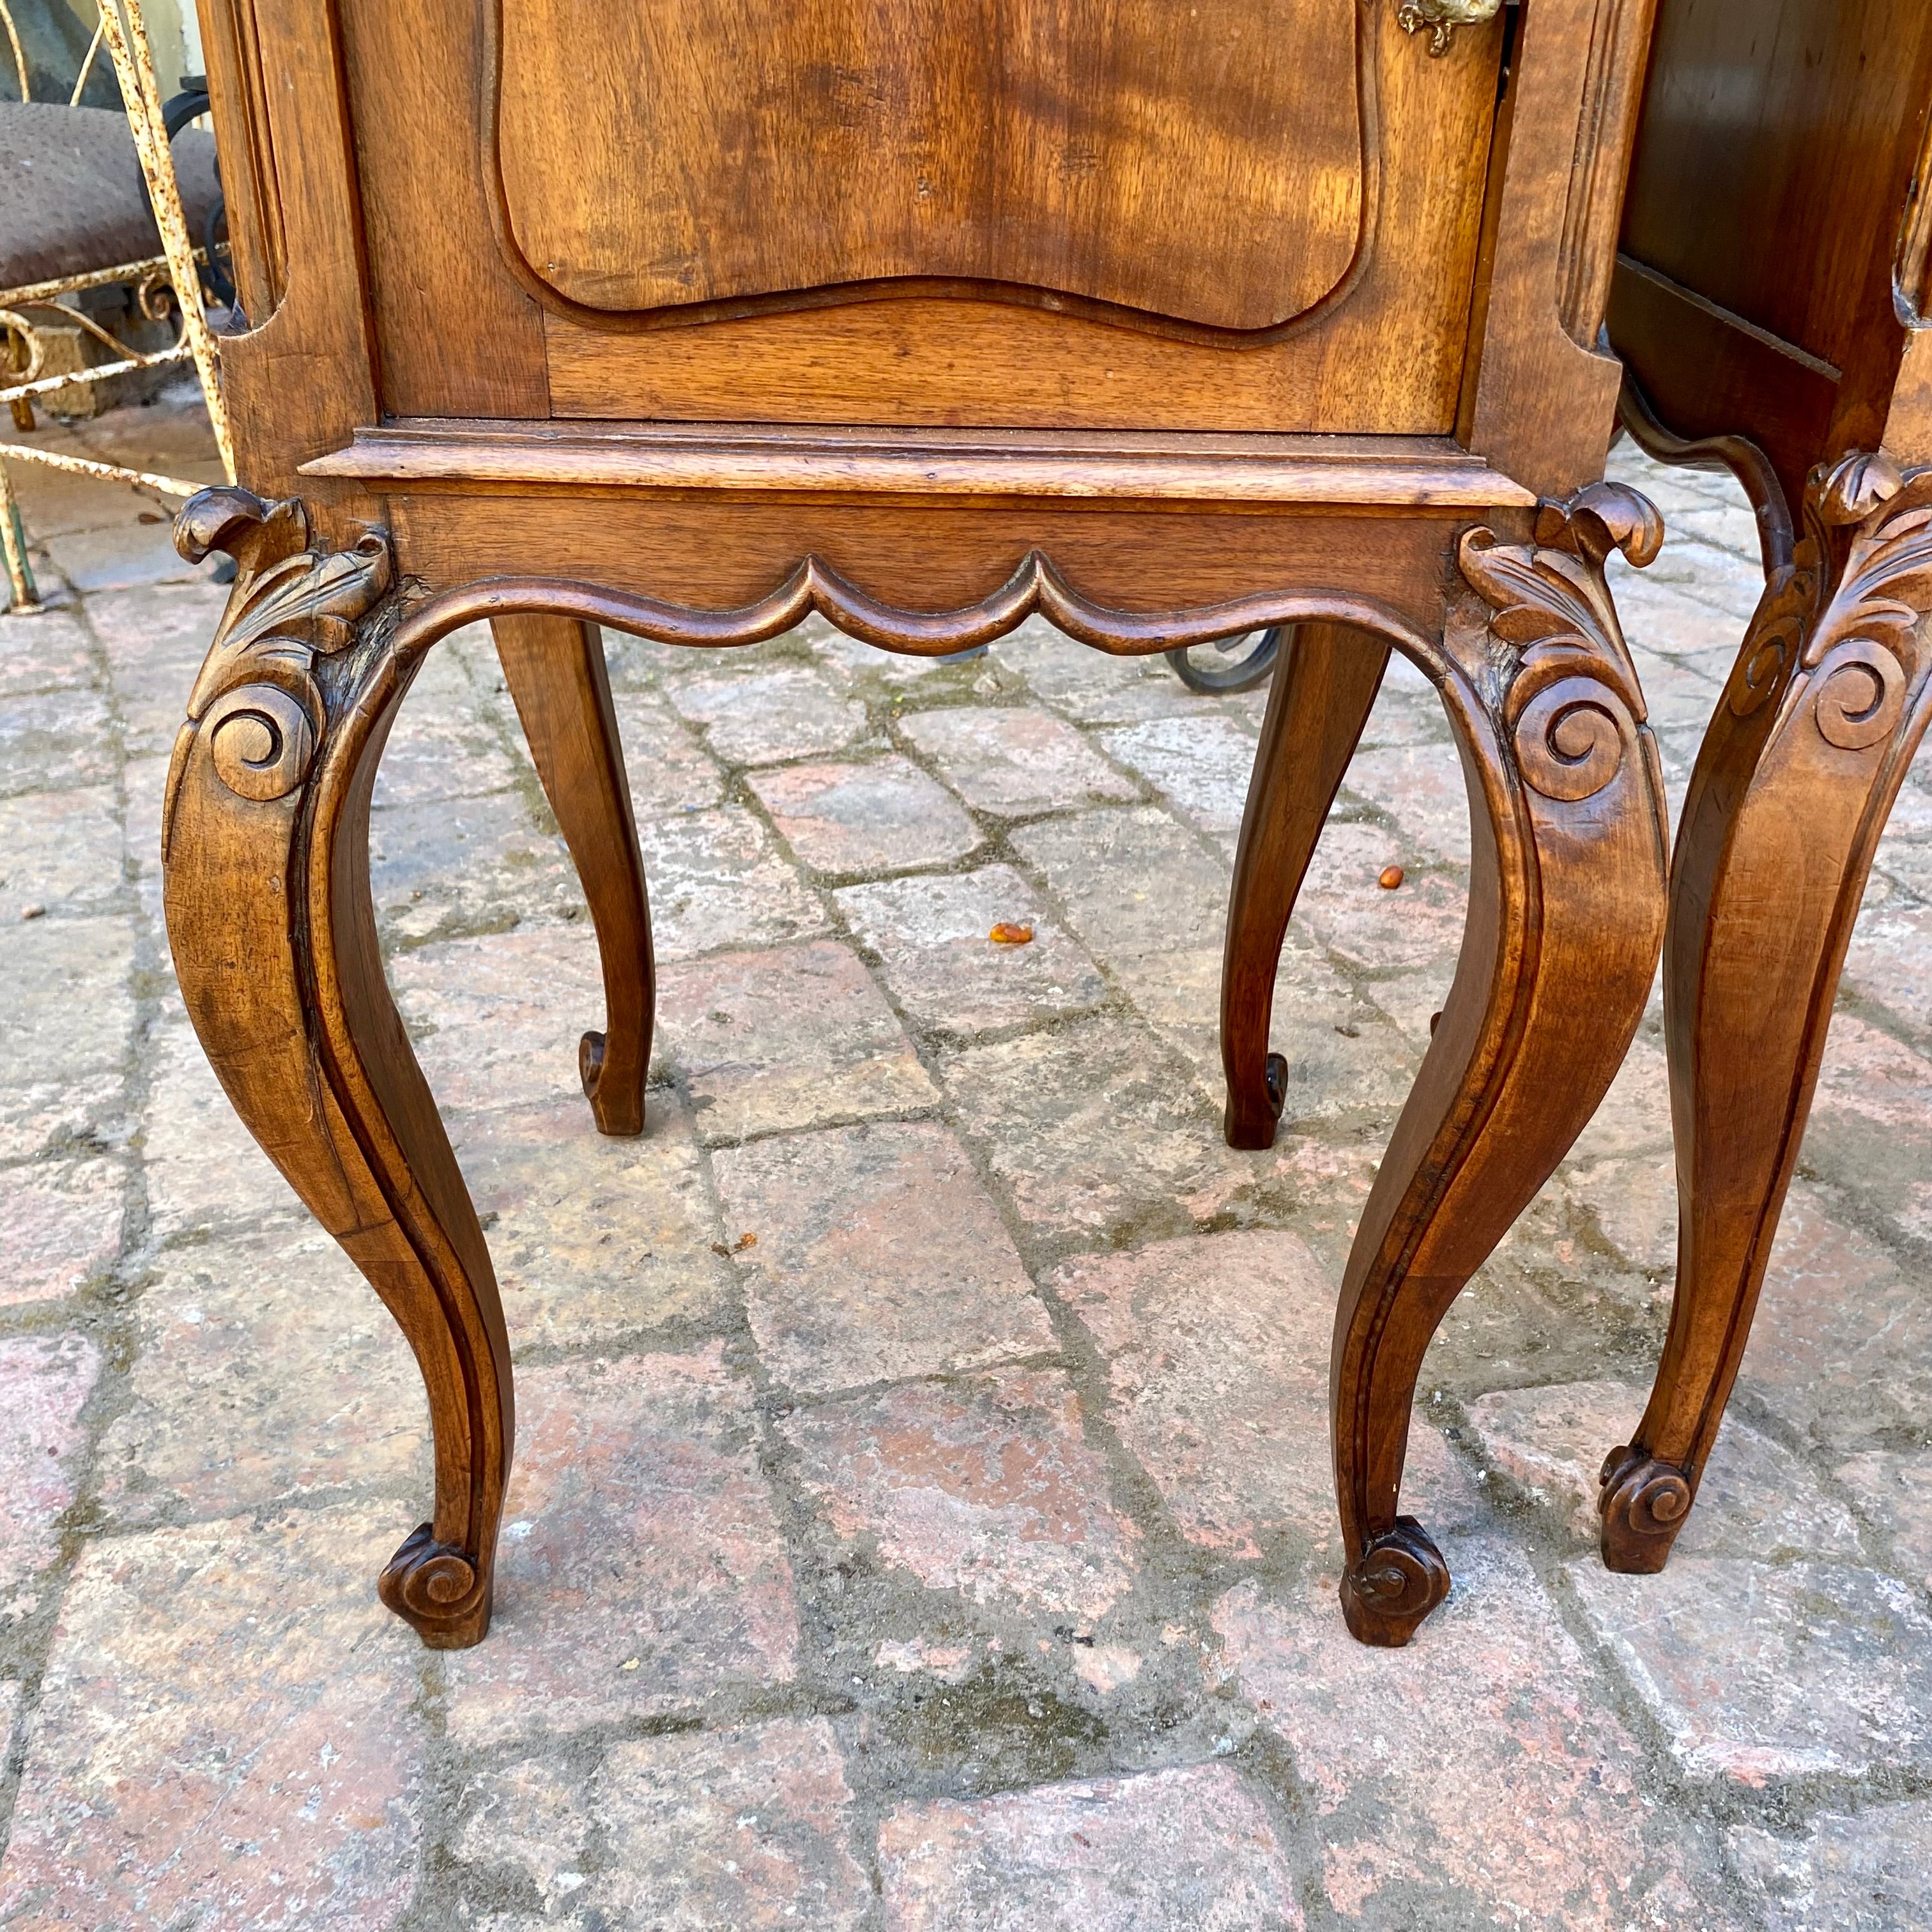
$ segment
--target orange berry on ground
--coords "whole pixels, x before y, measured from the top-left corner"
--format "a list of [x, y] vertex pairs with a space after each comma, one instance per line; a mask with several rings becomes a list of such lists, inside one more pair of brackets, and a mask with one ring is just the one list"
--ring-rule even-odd
[[1393, 890], [1399, 887], [1404, 882], [1405, 873], [1401, 866], [1391, 865], [1384, 868], [1378, 876], [1378, 885], [1384, 890]]
[[1031, 942], [1034, 936], [1034, 929], [1030, 925], [1002, 922], [994, 925], [988, 936], [993, 944], [1003, 945], [1024, 945]]

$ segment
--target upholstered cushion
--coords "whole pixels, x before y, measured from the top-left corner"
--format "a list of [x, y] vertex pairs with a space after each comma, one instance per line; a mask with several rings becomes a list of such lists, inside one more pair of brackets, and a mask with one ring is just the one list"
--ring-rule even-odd
[[[0, 290], [156, 256], [162, 250], [130, 129], [118, 110], [6, 100], [0, 106]], [[202, 242], [208, 214], [218, 194], [212, 137], [190, 128], [176, 136], [172, 151], [190, 238], [197, 246]]]

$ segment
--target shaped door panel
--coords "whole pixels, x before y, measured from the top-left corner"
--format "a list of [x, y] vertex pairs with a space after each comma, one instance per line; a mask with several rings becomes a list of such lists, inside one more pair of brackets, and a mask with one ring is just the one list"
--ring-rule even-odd
[[495, 106], [484, 135], [500, 190], [505, 240], [524, 277], [566, 305], [616, 317], [722, 303], [756, 309], [963, 282], [1033, 304], [1065, 298], [1216, 330], [1264, 331], [1301, 315], [1345, 280], [1361, 245], [1367, 188], [1356, 0], [485, 0], [496, 11]]

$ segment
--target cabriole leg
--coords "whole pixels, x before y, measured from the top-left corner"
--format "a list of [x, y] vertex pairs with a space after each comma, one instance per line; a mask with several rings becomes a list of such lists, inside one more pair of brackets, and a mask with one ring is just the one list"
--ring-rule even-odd
[[1601, 1548], [1609, 1568], [1635, 1574], [1660, 1570], [1687, 1518], [1737, 1373], [1809, 1112], [1840, 971], [1875, 848], [1932, 709], [1927, 616], [1932, 614], [1932, 470], [1902, 475], [1885, 458], [1855, 456], [1813, 476], [1805, 505], [1806, 536], [1790, 563], [1774, 570], [1704, 742], [1690, 784], [1673, 861], [1665, 976], [1666, 1022], [1678, 1174], [1680, 1238], [1672, 1316], [1654, 1391], [1631, 1443], [1612, 1450], [1603, 1466]]
[[1334, 1463], [1345, 1546], [1342, 1608], [1354, 1636], [1381, 1646], [1404, 1644], [1450, 1587], [1447, 1566], [1420, 1525], [1397, 1508], [1414, 1387], [1426, 1348], [1443, 1315], [1587, 1123], [1622, 1060], [1642, 1016], [1664, 922], [1666, 819], [1656, 754], [1601, 572], [1612, 546], [1646, 563], [1661, 539], [1654, 511], [1632, 492], [1603, 484], [1539, 514], [1534, 544], [1503, 544], [1484, 530], [1462, 538], [1461, 569], [1474, 592], [1452, 610], [1438, 676], [1458, 737], [1472, 800], [1473, 856], [1468, 920], [1455, 982], [1365, 1209], [1338, 1305], [1330, 1372]]
[[580, 1047], [580, 1073], [598, 1130], [609, 1136], [641, 1132], [654, 1010], [654, 971], [645, 878], [601, 637], [596, 627], [566, 617], [518, 614], [492, 620], [496, 646], [542, 784], [580, 876], [597, 934], [606, 999], [607, 1029], [584, 1034]]
[[303, 507], [226, 488], [202, 492], [179, 514], [176, 542], [191, 562], [220, 549], [236, 558], [239, 572], [175, 746], [168, 779], [163, 850], [167, 926], [184, 1004], [226, 1092], [264, 1150], [366, 1276], [409, 1339], [428, 1387], [435, 1442], [434, 1516], [406, 1539], [378, 1582], [382, 1599], [436, 1648], [474, 1645], [488, 1628], [494, 1551], [514, 1435], [511, 1370], [498, 1292], [476, 1215], [382, 973], [368, 875], [368, 806], [376, 766], [393, 717], [422, 658], [394, 648], [400, 605], [386, 538], [373, 534], [345, 553], [310, 548]]
[[1291, 630], [1276, 665], [1244, 812], [1231, 892], [1221, 993], [1221, 1048], [1228, 1090], [1225, 1137], [1234, 1148], [1261, 1149], [1272, 1145], [1285, 1093], [1286, 1064], [1267, 1052], [1275, 980], [1288, 920], [1324, 824], [1380, 688], [1390, 647], [1379, 638], [1334, 625], [1305, 622]]

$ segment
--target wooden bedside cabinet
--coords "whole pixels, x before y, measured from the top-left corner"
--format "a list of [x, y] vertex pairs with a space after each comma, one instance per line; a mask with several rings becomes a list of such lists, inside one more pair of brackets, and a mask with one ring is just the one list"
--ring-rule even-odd
[[648, 909], [596, 626], [698, 647], [768, 638], [814, 613], [888, 650], [938, 655], [998, 637], [1036, 612], [1100, 650], [1130, 656], [1283, 622], [1300, 627], [1268, 716], [1236, 872], [1226, 983], [1230, 1138], [1265, 1145], [1280, 1106], [1265, 1043], [1276, 957], [1300, 870], [1391, 649], [1436, 684], [1462, 748], [1476, 830], [1472, 911], [1456, 983], [1366, 1209], [1338, 1312], [1333, 1386], [1348, 1621], [1366, 1641], [1402, 1642], [1448, 1588], [1441, 1556], [1396, 1502], [1414, 1378], [1435, 1324], [1592, 1112], [1637, 1023], [1661, 938], [1666, 833], [1657, 758], [1602, 574], [1611, 550], [1647, 562], [1661, 535], [1648, 504], [1600, 478], [1620, 371], [1599, 344], [1651, 0], [919, 0], [860, 8], [819, 1], [202, 0], [245, 332], [223, 347], [247, 491], [206, 492], [177, 526], [185, 553], [229, 552], [240, 572], [174, 754], [165, 834], [167, 920], [188, 1008], [241, 1114], [404, 1328], [429, 1387], [436, 1447], [434, 1512], [384, 1573], [383, 1598], [436, 1646], [481, 1638], [514, 1426], [505, 1326], [479, 1224], [382, 979], [367, 880], [368, 805], [388, 728], [428, 649], [457, 626], [486, 618], [596, 919], [608, 1009], [580, 1070], [600, 1128], [639, 1130], [652, 1012]]
[[1932, 10], [1918, 0], [1661, 0], [1610, 315], [1610, 334], [1632, 372], [1624, 416], [1636, 440], [1663, 459], [1735, 470], [1756, 508], [1768, 582], [1691, 777], [1674, 856], [1664, 990], [1681, 1208], [1676, 1298], [1658, 1380], [1631, 1442], [1604, 1468], [1604, 1555], [1614, 1569], [1658, 1570], [1687, 1517], [1738, 1370], [1810, 1109], [1840, 970], [1877, 842], [1932, 709]]

